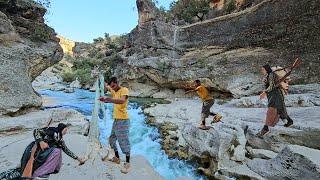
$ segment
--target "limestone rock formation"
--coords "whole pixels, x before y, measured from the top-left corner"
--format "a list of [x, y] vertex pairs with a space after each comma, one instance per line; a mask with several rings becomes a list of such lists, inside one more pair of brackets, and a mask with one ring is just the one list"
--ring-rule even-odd
[[73, 41], [58, 35], [57, 37], [58, 37], [60, 41], [59, 43], [61, 46], [65, 55], [68, 55], [73, 56], [73, 49], [75, 45], [75, 42]]
[[[301, 106], [295, 106], [287, 108], [289, 115], [294, 121], [294, 125], [289, 128], [283, 126], [285, 122], [280, 121], [275, 127], [270, 127], [270, 133], [261, 138], [256, 135], [263, 127], [266, 114], [266, 106], [257, 107], [258, 100], [247, 106], [238, 106], [233, 102], [245, 99], [226, 101], [216, 101], [215, 105], [212, 107], [211, 112], [219, 113], [223, 116], [222, 122], [211, 124], [212, 117], [206, 119], [207, 124], [213, 127], [206, 131], [197, 128], [200, 122], [201, 112], [201, 101], [198, 99], [175, 98], [170, 104], [160, 104], [143, 110], [149, 117], [148, 124], [158, 127], [163, 138], [162, 147], [169, 157], [176, 157], [182, 159], [190, 160], [199, 164], [199, 170], [208, 176], [220, 179], [225, 179], [230, 176], [241, 179], [287, 179], [297, 179], [302, 176], [302, 172], [309, 172], [304, 169], [310, 169], [310, 176], [309, 179], [316, 179], [318, 171], [315, 167], [318, 167], [316, 154], [319, 152], [320, 115], [319, 106], [315, 105], [309, 107]], [[293, 97], [299, 96], [304, 97], [307, 95], [317, 96], [309, 92], [316, 92], [318, 85], [315, 84], [295, 87], [308, 94], [292, 94]], [[281, 170], [280, 164], [289, 164], [291, 168], [284, 170], [285, 174], [280, 174]], [[292, 98], [292, 104], [298, 104], [298, 99]], [[286, 162], [286, 157], [292, 157], [293, 161]], [[254, 99], [258, 97], [246, 97], [246, 99]], [[261, 168], [256, 164], [263, 163]], [[308, 158], [315, 161], [310, 162]], [[269, 172], [264, 172], [266, 168]], [[294, 144], [294, 148], [290, 147]]]
[[46, 25], [43, 17], [46, 11], [46, 9], [30, 0], [7, 0], [0, 2], [0, 78], [0, 114], [5, 114], [12, 113], [32, 107], [37, 107], [41, 106], [41, 99], [34, 91], [30, 83], [43, 71], [50, 66], [58, 62], [62, 58], [63, 54], [54, 30]]
[[[147, 84], [159, 89], [169, 89], [173, 90], [183, 88], [195, 79], [200, 79], [211, 91], [238, 97], [256, 94], [263, 89], [259, 68], [266, 63], [284, 66], [290, 65], [296, 57], [300, 57], [304, 63], [292, 74], [293, 84], [310, 83], [319, 82], [319, 64], [318, 66], [320, 44], [318, 31], [319, 27], [319, 4], [317, 0], [300, 1], [296, 0], [283, 1], [279, 0], [265, 0], [252, 7], [239, 12], [180, 27], [161, 21], [161, 18], [154, 20], [150, 18], [141, 18], [142, 23], [129, 34], [127, 40], [128, 47], [119, 53], [123, 58], [123, 63], [119, 63], [113, 75], [119, 76], [122, 81]], [[150, 10], [146, 11], [139, 10], [141, 17], [149, 17]]]
[[54, 67], [50, 67], [44, 71], [37, 77], [35, 79], [32, 83], [32, 85], [34, 88], [43, 87], [49, 86], [57, 83], [61, 83], [62, 81], [62, 77], [57, 73], [55, 72], [57, 71]]
[[159, 13], [158, 13], [155, 5], [152, 1], [148, 0], [137, 0], [136, 3], [139, 15], [139, 19], [138, 22], [139, 26], [143, 26], [143, 24], [147, 22], [156, 20], [156, 18], [159, 18]]
[[303, 179], [320, 179], [320, 156], [319, 158], [320, 151], [318, 150], [308, 148], [300, 146], [294, 145], [289, 145], [280, 152], [276, 158], [269, 160], [254, 159], [248, 162], [248, 165], [250, 169], [267, 179], [301, 179], [303, 176]]

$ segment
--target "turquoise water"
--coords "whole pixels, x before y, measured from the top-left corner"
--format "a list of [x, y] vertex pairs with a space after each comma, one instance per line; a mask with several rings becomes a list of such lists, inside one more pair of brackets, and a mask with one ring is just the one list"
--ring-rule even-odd
[[[148, 160], [155, 169], [158, 172], [167, 179], [171, 180], [181, 176], [187, 176], [193, 179], [197, 179], [201, 178], [194, 174], [194, 167], [187, 163], [176, 159], [170, 159], [161, 148], [160, 141], [161, 143], [160, 134], [156, 128], [148, 126], [145, 122], [146, 117], [143, 113], [142, 109], [135, 103], [129, 103], [128, 111], [130, 116], [130, 133], [131, 151], [132, 155], [142, 155]], [[77, 90], [73, 93], [68, 94], [63, 92], [44, 90], [37, 91], [43, 96], [47, 96], [54, 99], [54, 103], [49, 106], [48, 105], [44, 108], [64, 107], [74, 109], [86, 115], [89, 119], [92, 112], [95, 93], [90, 92], [83, 90]], [[100, 133], [100, 139], [103, 145], [107, 143], [107, 137], [110, 135], [112, 123], [112, 104], [106, 104], [107, 122], [102, 122], [101, 119], [99, 123]]]

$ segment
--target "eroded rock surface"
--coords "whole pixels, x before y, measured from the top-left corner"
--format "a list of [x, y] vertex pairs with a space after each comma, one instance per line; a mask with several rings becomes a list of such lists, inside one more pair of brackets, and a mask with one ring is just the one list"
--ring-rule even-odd
[[[218, 92], [218, 95], [227, 94], [236, 97], [249, 96], [258, 93], [262, 88], [261, 76], [258, 69], [267, 62], [272, 65], [289, 66], [296, 57], [300, 57], [304, 62], [292, 75], [292, 84], [319, 83], [319, 62], [318, 52], [320, 48], [319, 39], [319, 4], [317, 0], [300, 1], [296, 0], [283, 1], [279, 0], [265, 0], [253, 7], [238, 12], [181, 27], [162, 21], [160, 17], [154, 20], [153, 16], [157, 10], [148, 6], [138, 6], [141, 23], [127, 37], [127, 44], [123, 51], [118, 54], [122, 56], [123, 62], [117, 65], [114, 75], [120, 77], [123, 82], [132, 83], [148, 84], [159, 91], [166, 89], [183, 89], [195, 79], [200, 79], [212, 92]], [[138, 0], [138, 4], [148, 4], [148, 0]]]
[[31, 0], [8, 0], [0, 2], [0, 85], [0, 114], [14, 113], [20, 110], [41, 106], [41, 98], [36, 94], [31, 85], [31, 82], [47, 68], [62, 59], [63, 53], [58, 40], [55, 36], [54, 30], [46, 25], [43, 17], [46, 11], [45, 8], [35, 3]]
[[[217, 100], [211, 111], [222, 114], [223, 118], [221, 122], [212, 125], [211, 129], [204, 131], [197, 128], [200, 122], [201, 107], [202, 105], [200, 99], [191, 99], [177, 98], [171, 101], [171, 104], [161, 104], [145, 109], [144, 112], [150, 116], [148, 124], [158, 127], [164, 140], [162, 146], [166, 153], [171, 157], [177, 157], [181, 159], [193, 160], [199, 163], [199, 171], [210, 177], [221, 179], [228, 177], [259, 179], [289, 178], [298, 179], [297, 177], [304, 177], [300, 173], [305, 172], [304, 167], [310, 167], [306, 160], [296, 162], [304, 168], [294, 168], [292, 177], [286, 174], [282, 176], [276, 176], [278, 169], [273, 175], [272, 168], [269, 174], [262, 173], [263, 168], [253, 169], [248, 163], [256, 162], [253, 166], [257, 166], [261, 162], [267, 165], [271, 168], [271, 163], [281, 156], [287, 147], [297, 147], [291, 155], [286, 155], [299, 160], [299, 152], [303, 153], [308, 152], [319, 152], [320, 117], [319, 106], [314, 105], [310, 106], [295, 106], [287, 108], [289, 116], [294, 120], [294, 124], [290, 129], [283, 126], [285, 122], [280, 121], [276, 127], [270, 128], [271, 132], [262, 138], [256, 136], [263, 126], [267, 108], [258, 104], [265, 104], [253, 97], [247, 97], [247, 99], [256, 99], [256, 101], [251, 101], [252, 105], [242, 106], [238, 106], [236, 102], [243, 102], [244, 98], [229, 101], [223, 100]], [[318, 96], [310, 92], [317, 90], [312, 88], [307, 94], [292, 94], [285, 97], [294, 104], [298, 104], [299, 99], [291, 97], [302, 96]], [[317, 171], [311, 170], [311, 175], [313, 179], [317, 176]], [[209, 125], [212, 119], [208, 117], [207, 124]], [[316, 153], [311, 153], [313, 158], [314, 157]], [[292, 171], [288, 169], [288, 174]], [[306, 162], [305, 166], [301, 164]]]

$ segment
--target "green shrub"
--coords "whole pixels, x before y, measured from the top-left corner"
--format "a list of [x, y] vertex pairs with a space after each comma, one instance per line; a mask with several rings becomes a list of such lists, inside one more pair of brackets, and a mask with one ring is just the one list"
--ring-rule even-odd
[[206, 65], [205, 58], [200, 58], [198, 61], [199, 67], [204, 68]]
[[71, 82], [75, 80], [76, 78], [75, 73], [71, 71], [65, 71], [61, 73], [60, 74], [60, 75], [62, 78], [64, 82]]
[[31, 39], [34, 41], [48, 41], [46, 40], [50, 39], [51, 33], [49, 29], [47, 27], [39, 25], [35, 25], [33, 30], [34, 30], [33, 34], [31, 35]]
[[85, 85], [87, 84], [92, 85], [94, 82], [94, 78], [91, 77], [91, 69], [78, 69], [75, 71], [75, 75], [78, 79], [80, 83], [80, 84]]
[[101, 37], [97, 37], [99, 38], [93, 39], [94, 44], [95, 43], [103, 42], [105, 40]]
[[236, 9], [236, 1], [234, 0], [227, 0], [227, 2], [224, 8], [225, 12], [230, 13]]
[[165, 62], [163, 62], [157, 61], [156, 63], [159, 70], [164, 73], [168, 68], [169, 70], [169, 66], [171, 66]]
[[209, 4], [209, 0], [181, 0], [177, 1], [173, 1], [170, 5], [170, 9], [168, 12], [172, 14], [173, 16], [179, 18], [177, 19], [182, 19], [186, 21], [187, 22], [192, 22], [192, 20], [195, 16], [196, 17], [201, 21], [205, 20], [204, 19], [204, 16], [209, 12], [210, 8]]

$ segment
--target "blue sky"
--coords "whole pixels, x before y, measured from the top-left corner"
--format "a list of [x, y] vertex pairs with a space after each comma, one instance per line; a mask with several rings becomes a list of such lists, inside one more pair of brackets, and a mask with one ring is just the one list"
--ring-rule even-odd
[[[88, 42], [92, 42], [92, 39], [99, 37], [103, 37], [106, 32], [113, 36], [130, 32], [138, 23], [138, 17], [135, 0], [64, 0], [51, 0], [51, 6], [49, 13], [46, 17], [48, 25], [54, 28], [58, 34], [75, 41]], [[167, 8], [173, 0], [158, 0], [159, 4]]]

